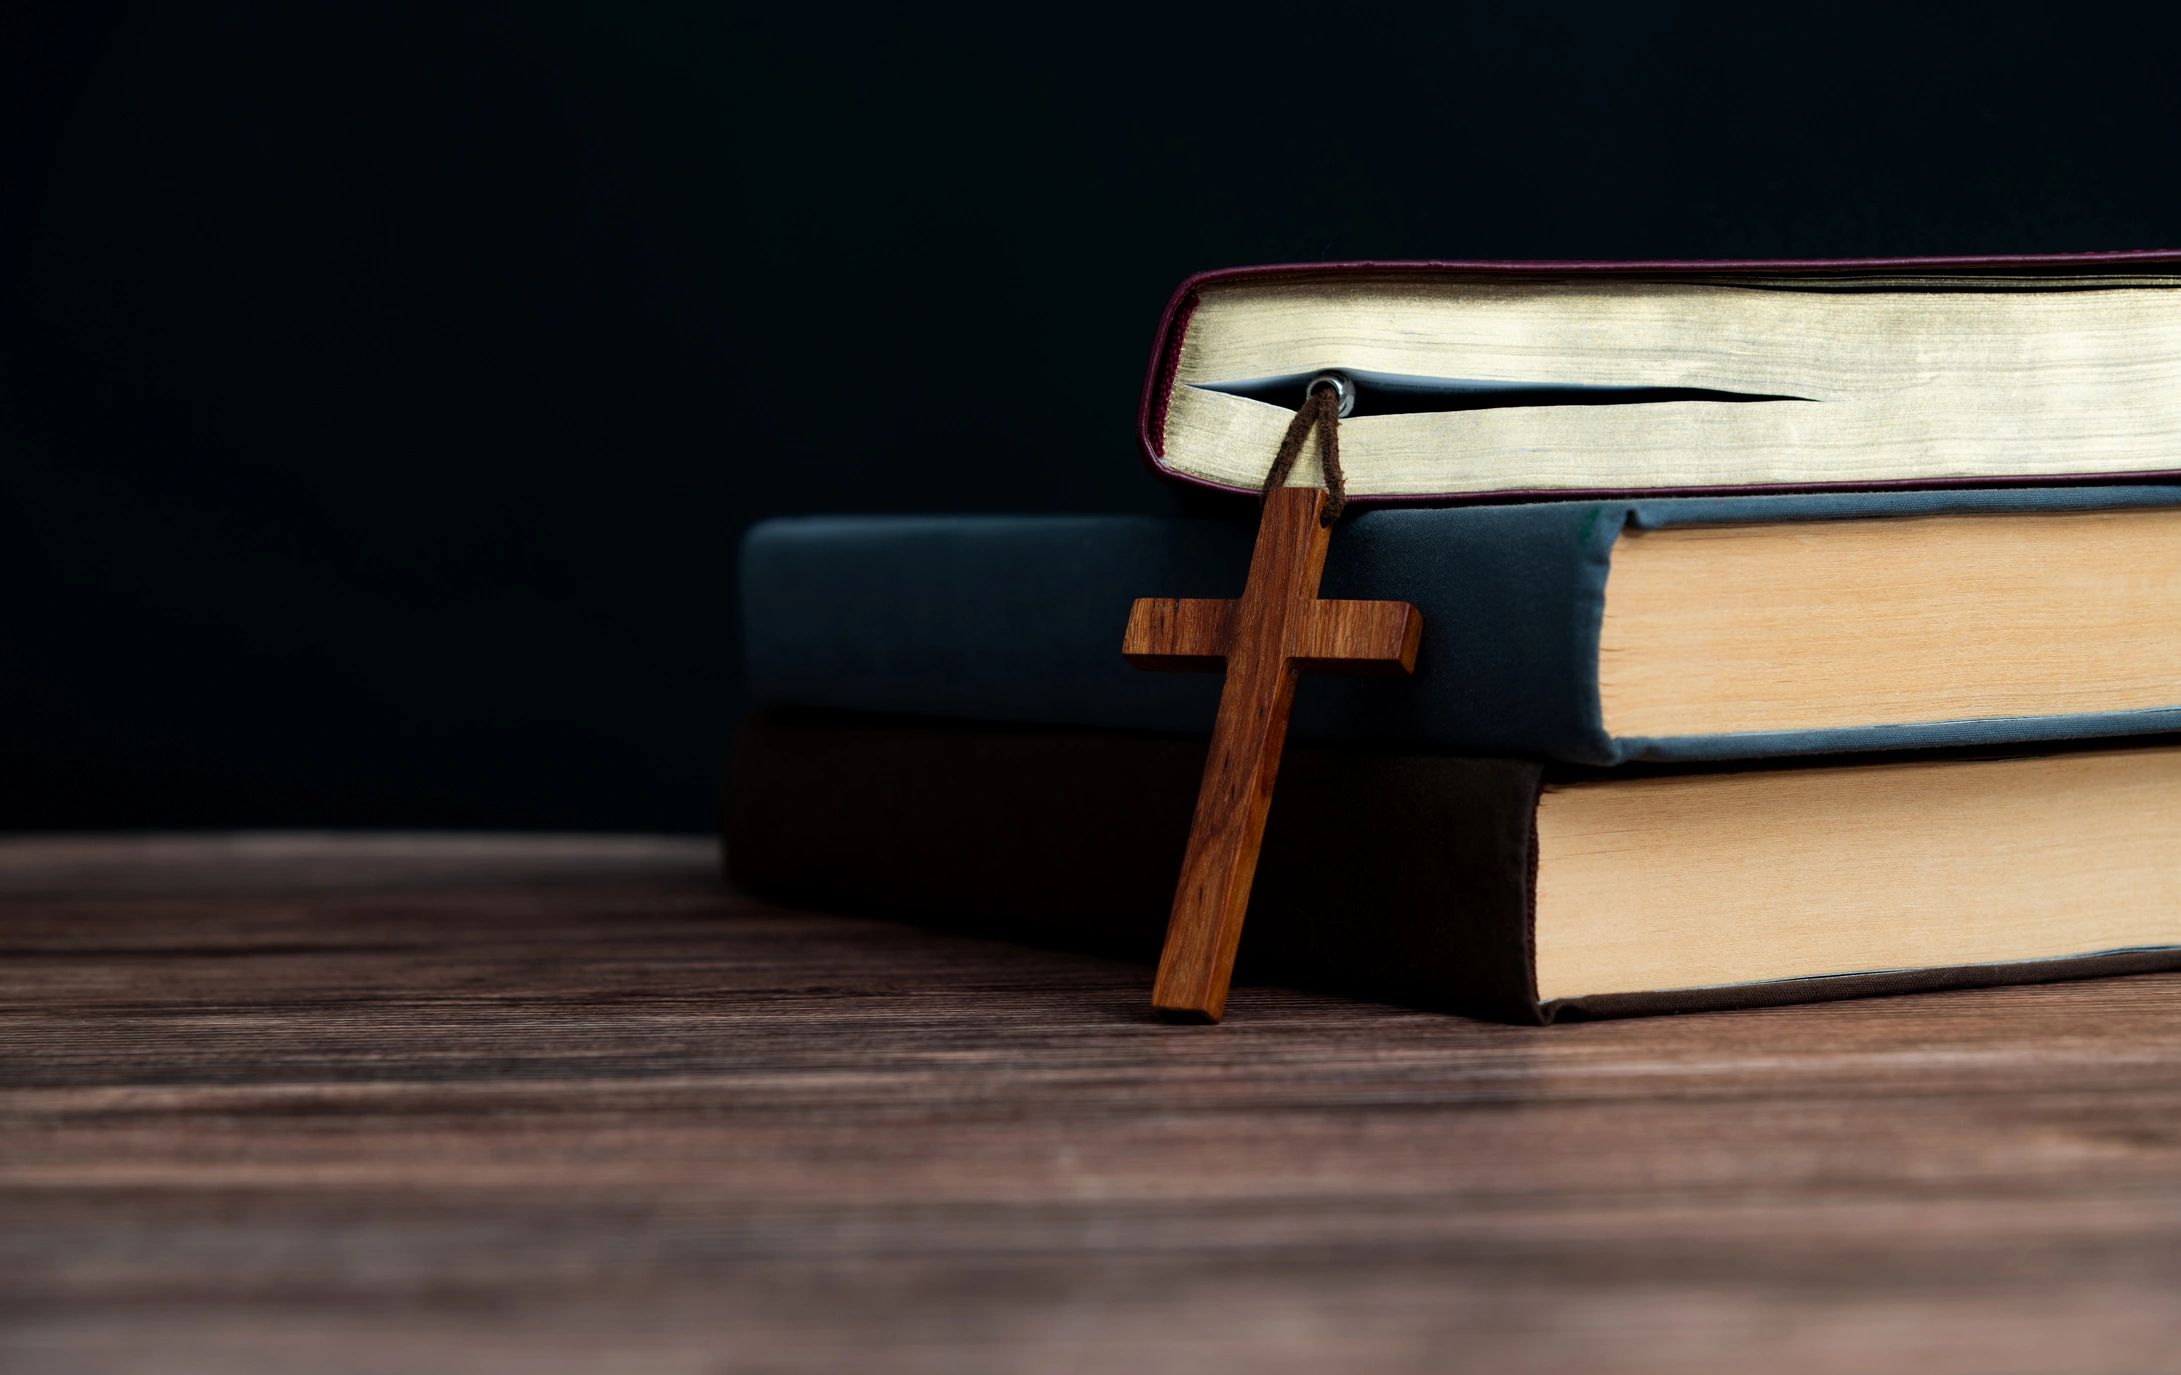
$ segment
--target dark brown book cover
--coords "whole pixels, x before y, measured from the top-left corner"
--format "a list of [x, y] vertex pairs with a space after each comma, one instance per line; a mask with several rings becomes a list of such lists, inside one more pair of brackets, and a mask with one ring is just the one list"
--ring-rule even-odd
[[[1159, 950], [1205, 758], [1203, 740], [1143, 734], [983, 725], [849, 714], [775, 712], [746, 721], [729, 764], [723, 826], [728, 877], [739, 887], [787, 904], [900, 918], [955, 931], [1151, 962]], [[1539, 1002], [1532, 973], [1534, 818], [1547, 767], [1530, 761], [1294, 747], [1283, 764], [1253, 892], [1237, 981], [1285, 984], [1530, 1025], [1575, 1018], [1719, 1009], [2143, 971], [2181, 966], [2181, 952], [2168, 950], [1816, 978]]]

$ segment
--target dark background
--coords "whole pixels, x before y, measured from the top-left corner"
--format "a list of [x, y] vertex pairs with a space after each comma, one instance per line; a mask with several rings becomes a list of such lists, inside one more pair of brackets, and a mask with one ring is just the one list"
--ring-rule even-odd
[[1211, 265], [1332, 257], [1697, 257], [2040, 251], [2181, 245], [2180, 104], [2169, 39], [2078, 9], [1695, 11], [1679, 7], [1258, 11], [1238, 20], [1109, 10], [998, 27], [917, 10], [892, 23], [827, 8], [482, 5], [74, 4], [13, 14], [0, 240], [8, 296], [1, 344], [0, 827], [383, 825], [705, 829], [721, 752], [739, 708], [733, 563], [738, 531], [763, 514], [825, 510], [1170, 510], [1175, 500], [1133, 457], [1132, 408], [1157, 311], [1180, 276]]

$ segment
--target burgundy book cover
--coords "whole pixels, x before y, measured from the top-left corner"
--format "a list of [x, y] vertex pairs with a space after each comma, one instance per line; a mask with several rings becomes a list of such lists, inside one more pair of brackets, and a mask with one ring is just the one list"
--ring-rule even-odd
[[[1512, 279], [1559, 277], [1711, 277], [1729, 275], [1844, 277], [1874, 272], [2041, 273], [2063, 274], [2112, 269], [2181, 269], [2181, 249], [2100, 251], [2034, 255], [1990, 255], [1845, 259], [1592, 261], [1535, 260], [1369, 260], [1279, 264], [1211, 270], [1187, 277], [1170, 297], [1159, 324], [1139, 406], [1138, 431], [1142, 454], [1155, 473], [1170, 480], [1217, 491], [1242, 491], [1173, 470], [1164, 461], [1165, 420], [1180, 350], [1202, 288], [1235, 281], [1344, 274], [1437, 273]], [[1949, 486], [2060, 485], [2181, 478], [2181, 468], [2167, 470], [2027, 477], [2003, 481], [1984, 478], [1909, 479], [1830, 484], [1756, 484], [1644, 490], [1644, 495], [1730, 494], [1843, 489], [1922, 488]], [[1626, 496], [1620, 489], [1557, 489], [1354, 496], [1353, 503], [1416, 505]]]

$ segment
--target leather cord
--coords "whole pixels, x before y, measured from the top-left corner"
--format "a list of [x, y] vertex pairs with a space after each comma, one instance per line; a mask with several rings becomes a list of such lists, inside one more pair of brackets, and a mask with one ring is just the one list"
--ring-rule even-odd
[[1283, 438], [1264, 483], [1263, 491], [1266, 495], [1284, 485], [1305, 440], [1314, 429], [1317, 436], [1317, 450], [1328, 496], [1320, 515], [1321, 525], [1330, 526], [1338, 519], [1345, 505], [1345, 483], [1339, 460], [1338, 429], [1341, 399], [1338, 390], [1328, 381], [1314, 386], [1300, 407]]

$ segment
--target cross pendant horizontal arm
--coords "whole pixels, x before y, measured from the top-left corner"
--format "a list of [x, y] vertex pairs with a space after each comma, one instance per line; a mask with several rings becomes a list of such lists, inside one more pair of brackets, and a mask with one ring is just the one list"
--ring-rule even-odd
[[1223, 1008], [1300, 670], [1393, 674], [1412, 671], [1423, 625], [1419, 611], [1404, 602], [1327, 600], [1316, 597], [1331, 532], [1319, 520], [1327, 494], [1318, 488], [1278, 488], [1267, 495], [1245, 590], [1238, 600], [1145, 598], [1134, 603], [1124, 638], [1123, 654], [1140, 669], [1225, 669], [1227, 675], [1154, 990], [1154, 1006], [1167, 1013], [1217, 1021]]
[[[1286, 652], [1297, 668], [1361, 675], [1398, 675], [1411, 671], [1421, 620], [1414, 607], [1404, 602], [1314, 600], [1296, 608], [1287, 624]], [[1134, 604], [1124, 647], [1125, 658], [1138, 669], [1181, 671], [1215, 671], [1224, 667], [1232, 645], [1238, 602], [1220, 599], [1139, 598]]]

